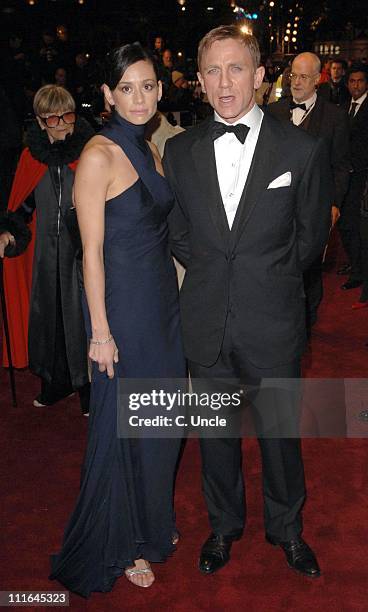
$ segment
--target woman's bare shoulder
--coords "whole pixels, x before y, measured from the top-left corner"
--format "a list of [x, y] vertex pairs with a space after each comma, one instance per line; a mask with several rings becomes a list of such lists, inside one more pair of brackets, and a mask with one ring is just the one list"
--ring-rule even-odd
[[83, 150], [81, 157], [81, 161], [84, 163], [89, 162], [94, 166], [107, 165], [107, 164], [111, 166], [114, 162], [123, 163], [121, 162], [129, 163], [125, 155], [120, 146], [102, 135], [96, 135], [87, 143]]
[[111, 162], [112, 158], [116, 155], [116, 153], [119, 148], [115, 143], [101, 135], [96, 135], [90, 139], [83, 149], [81, 157], [82, 162], [89, 161], [93, 163], [102, 163], [107, 161]]

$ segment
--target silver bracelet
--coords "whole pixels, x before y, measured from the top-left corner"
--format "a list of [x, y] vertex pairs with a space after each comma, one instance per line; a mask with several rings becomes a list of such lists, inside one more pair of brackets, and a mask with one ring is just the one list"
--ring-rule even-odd
[[97, 340], [90, 339], [90, 343], [96, 345], [102, 345], [110, 343], [113, 339], [113, 336], [110, 334], [108, 338], [104, 340], [101, 341]]

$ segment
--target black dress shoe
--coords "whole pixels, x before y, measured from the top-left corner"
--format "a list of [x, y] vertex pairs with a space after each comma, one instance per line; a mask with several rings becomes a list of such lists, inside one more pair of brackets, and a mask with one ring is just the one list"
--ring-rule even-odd
[[349, 264], [345, 264], [345, 265], [338, 269], [337, 271], [337, 275], [343, 275], [348, 274], [351, 270], [351, 265]]
[[279, 542], [270, 536], [266, 534], [266, 540], [271, 544], [275, 546], [280, 546], [284, 551], [287, 561], [289, 567], [309, 577], [319, 577], [321, 573], [317, 560], [313, 551], [300, 536], [285, 542]]
[[342, 285], [341, 284], [341, 289], [346, 290], [348, 290], [356, 288], [362, 285], [362, 281], [358, 280], [350, 280], [348, 281]]
[[199, 562], [199, 568], [202, 573], [207, 574], [211, 574], [222, 568], [230, 559], [230, 552], [232, 544], [234, 538], [227, 536], [211, 534], [204, 544], [201, 551]]

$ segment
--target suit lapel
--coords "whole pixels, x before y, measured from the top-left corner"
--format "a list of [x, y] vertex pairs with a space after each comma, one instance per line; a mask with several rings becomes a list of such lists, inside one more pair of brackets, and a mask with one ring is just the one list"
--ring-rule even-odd
[[203, 199], [207, 205], [214, 225], [217, 229], [222, 240], [226, 243], [229, 233], [229, 229], [218, 181], [213, 141], [209, 129], [212, 120], [204, 124], [202, 132], [192, 147], [192, 155], [195, 167], [197, 172], [200, 190], [203, 194]]
[[280, 119], [291, 121], [291, 119], [290, 98], [284, 98], [279, 101], [275, 103], [278, 107], [278, 112], [276, 116]]
[[310, 134], [314, 136], [319, 137], [321, 133], [323, 117], [323, 111], [324, 103], [323, 99], [317, 96], [317, 99], [314, 107], [303, 122], [299, 126]]
[[265, 113], [262, 123], [252, 162], [231, 231], [230, 250], [234, 248], [240, 237], [248, 221], [260, 195], [264, 189], [266, 189], [271, 179], [275, 177], [272, 176], [274, 170], [276, 157], [274, 137], [269, 125], [270, 120]]
[[368, 114], [368, 96], [367, 96], [361, 105], [353, 119], [353, 124], [355, 119], [366, 119], [366, 115]]

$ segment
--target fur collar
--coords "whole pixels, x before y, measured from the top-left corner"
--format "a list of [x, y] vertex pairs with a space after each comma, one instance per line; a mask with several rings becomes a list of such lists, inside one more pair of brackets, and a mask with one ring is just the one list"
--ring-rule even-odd
[[48, 138], [46, 131], [41, 129], [36, 120], [27, 130], [26, 140], [31, 154], [35, 159], [49, 166], [61, 166], [72, 162], [78, 159], [85, 144], [95, 134], [89, 123], [83, 117], [77, 117], [73, 134], [66, 137], [65, 141], [57, 141], [51, 144]]

